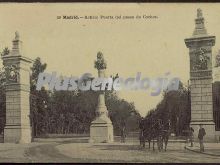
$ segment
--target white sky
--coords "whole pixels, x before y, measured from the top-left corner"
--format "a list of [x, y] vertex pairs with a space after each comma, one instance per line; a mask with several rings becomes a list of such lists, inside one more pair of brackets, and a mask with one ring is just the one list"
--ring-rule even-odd
[[[92, 73], [96, 77], [98, 72], [94, 68], [94, 62], [98, 51], [102, 51], [107, 62], [107, 72], [109, 75], [118, 73], [122, 78], [135, 77], [137, 72], [141, 72], [143, 77], [155, 78], [163, 75], [168, 71], [173, 76], [179, 77], [185, 84], [189, 78], [189, 63], [188, 50], [184, 43], [184, 39], [190, 37], [194, 29], [194, 23], [197, 8], [201, 8], [206, 21], [205, 25], [209, 34], [217, 36], [216, 44], [213, 48], [214, 56], [220, 47], [219, 37], [220, 39], [220, 17], [219, 13], [220, 9], [220, 4], [127, 4], [29, 4], [6, 4], [0, 4], [0, 18], [1, 22], [0, 31], [0, 47], [1, 51], [5, 46], [11, 47], [11, 42], [14, 37], [14, 33], [17, 29], [20, 34], [23, 45], [25, 56], [34, 59], [38, 56], [48, 64], [47, 72], [55, 71], [60, 74], [67, 76], [73, 75], [78, 76], [86, 72]], [[146, 91], [134, 92], [119, 92], [119, 96], [129, 101], [134, 101], [135, 105], [143, 116], [161, 100], [161, 96], [154, 97], [150, 96], [150, 90]], [[113, 15], [157, 15], [159, 19], [123, 20], [56, 20], [57, 15]]]

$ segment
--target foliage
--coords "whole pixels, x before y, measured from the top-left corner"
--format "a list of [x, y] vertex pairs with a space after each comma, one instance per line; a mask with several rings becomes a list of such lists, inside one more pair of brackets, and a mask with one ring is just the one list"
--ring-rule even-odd
[[147, 118], [151, 118], [153, 120], [157, 119], [161, 119], [165, 124], [170, 118], [172, 131], [178, 136], [183, 134], [183, 130], [189, 125], [190, 119], [190, 111], [191, 113], [190, 106], [190, 91], [180, 83], [179, 90], [175, 91], [164, 92], [164, 95], [162, 101], [155, 107], [157, 108], [150, 110], [146, 116]]
[[141, 117], [137, 110], [136, 110], [133, 102], [131, 103], [128, 102], [123, 99], [119, 99], [116, 94], [115, 92], [111, 91], [110, 92], [106, 92], [106, 105], [109, 112], [109, 115], [112, 121], [114, 129], [115, 134], [119, 134], [121, 129], [125, 124], [126, 129], [128, 132], [133, 131], [137, 131], [138, 129], [138, 123]]
[[[2, 67], [2, 69], [0, 69], [0, 135], [3, 132], [5, 124], [5, 119], [6, 111], [5, 113], [6, 108], [6, 104], [4, 103], [6, 103], [5, 88], [5, 80], [6, 82], [5, 75], [5, 71]], [[2, 53], [0, 53], [2, 57], [3, 56], [9, 54], [9, 52], [10, 52], [8, 48], [7, 47], [5, 48], [4, 49]]]
[[43, 88], [39, 91], [36, 90], [36, 85], [38, 77], [38, 75], [46, 69], [47, 64], [42, 64], [41, 60], [38, 56], [34, 62], [32, 67], [31, 68], [32, 73], [31, 78], [31, 94], [30, 101], [31, 99], [30, 106], [30, 112], [31, 120], [32, 132], [33, 136], [37, 136], [43, 132], [44, 127], [43, 125], [45, 118], [46, 103], [48, 102], [49, 96], [48, 92]]
[[[5, 111], [6, 107], [5, 100], [6, 99], [5, 96], [5, 89], [3, 83], [5, 82], [1, 81], [0, 82], [0, 135], [4, 129], [5, 121]], [[1, 80], [3, 79], [2, 74], [0, 74], [0, 80]]]
[[[36, 84], [38, 75], [46, 69], [47, 64], [42, 64], [40, 58], [37, 58], [34, 63], [32, 68], [31, 99], [31, 107], [32, 125], [34, 136], [40, 136], [47, 133], [67, 134], [70, 133], [89, 133], [90, 124], [95, 118], [95, 111], [97, 106], [98, 96], [98, 92], [90, 91], [56, 91], [48, 92], [43, 87], [40, 91], [36, 91]], [[128, 126], [128, 131], [133, 131], [138, 129], [138, 120], [140, 117], [139, 113], [135, 109], [134, 103], [129, 103], [122, 99], [119, 99], [116, 94], [112, 91], [107, 91], [105, 97], [106, 95], [106, 105], [109, 111], [109, 115], [113, 123], [114, 129], [116, 133], [119, 133], [122, 126], [123, 122]], [[118, 74], [114, 77], [114, 78], [118, 78]]]
[[[31, 69], [32, 73], [31, 75], [30, 110], [30, 115], [32, 130], [33, 137], [40, 136], [44, 134], [51, 133], [65, 134], [72, 133], [89, 133], [90, 124], [95, 118], [95, 111], [97, 106], [98, 96], [98, 92], [90, 91], [48, 91], [43, 87], [40, 91], [36, 90], [36, 86], [39, 74], [45, 71], [47, 64], [42, 62], [38, 56], [35, 60]], [[114, 91], [107, 91], [105, 96], [106, 98], [106, 104], [109, 111], [109, 115], [113, 123], [114, 129], [116, 133], [119, 133], [122, 126], [127, 124], [128, 128], [128, 131], [138, 130], [138, 121], [140, 117], [139, 113], [135, 109], [134, 103], [129, 103], [123, 99], [119, 99]], [[0, 132], [3, 131], [5, 123], [5, 91], [4, 87], [5, 79], [5, 74], [3, 70], [0, 73]], [[97, 53], [97, 61], [95, 61], [95, 68], [100, 69], [106, 69], [106, 63], [101, 52]], [[3, 56], [9, 54], [10, 50], [6, 47], [1, 54]], [[118, 77], [118, 73], [114, 78], [114, 79]]]
[[5, 49], [4, 47], [2, 54], [1, 52], [1, 56], [4, 56], [9, 54], [10, 52], [10, 51], [7, 46]]

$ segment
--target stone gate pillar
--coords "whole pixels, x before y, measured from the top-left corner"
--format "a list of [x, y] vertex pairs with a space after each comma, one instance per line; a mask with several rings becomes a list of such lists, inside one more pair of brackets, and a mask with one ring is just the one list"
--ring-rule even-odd
[[[100, 143], [104, 142], [108, 143], [109, 142], [113, 142], [113, 126], [111, 121], [109, 117], [108, 116], [108, 111], [105, 104], [105, 95], [104, 91], [100, 91], [98, 99], [98, 105], [96, 111], [96, 119], [91, 123], [90, 130], [90, 142]], [[106, 77], [105, 76], [106, 62], [105, 64], [104, 59], [102, 53], [99, 52], [97, 55], [96, 67], [98, 70], [98, 76], [102, 78]]]
[[4, 130], [4, 142], [9, 143], [31, 143], [31, 136], [30, 117], [29, 119], [30, 111], [29, 95], [30, 91], [30, 64], [33, 61], [23, 56], [22, 55], [22, 41], [20, 41], [18, 32], [15, 33], [15, 38], [13, 41], [13, 46], [11, 51], [7, 53], [2, 56], [4, 68], [5, 68], [6, 80], [6, 124]]
[[197, 17], [195, 20], [195, 29], [191, 38], [185, 39], [185, 43], [188, 49], [189, 47], [190, 65], [190, 76], [191, 98], [191, 121], [190, 125], [193, 127], [194, 131], [195, 141], [198, 136], [199, 124], [203, 124], [204, 129], [205, 128], [206, 132], [205, 141], [215, 141], [215, 125], [213, 120], [213, 116], [212, 81], [213, 81], [212, 74], [212, 48], [215, 44], [215, 36], [208, 35], [204, 25], [204, 20], [201, 9], [197, 9]]

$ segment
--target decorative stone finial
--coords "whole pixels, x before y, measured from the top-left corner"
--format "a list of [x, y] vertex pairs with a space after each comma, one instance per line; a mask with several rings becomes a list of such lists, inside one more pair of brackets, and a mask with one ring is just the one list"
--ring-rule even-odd
[[20, 40], [20, 36], [17, 30], [15, 33], [15, 37], [13, 41], [12, 42], [13, 46], [12, 44], [12, 48], [11, 55], [13, 56], [17, 55], [21, 55], [22, 51], [22, 41]]
[[104, 61], [104, 57], [102, 53], [103, 52], [98, 52], [97, 55], [97, 60], [95, 62], [95, 68], [99, 70], [102, 70], [107, 68], [107, 65], [105, 59]]
[[197, 18], [202, 18], [203, 16], [202, 11], [199, 7], [199, 9], [197, 9]]
[[15, 40], [19, 40], [19, 34], [17, 30], [15, 33]]
[[202, 11], [199, 7], [199, 9], [197, 9], [197, 18], [195, 20], [195, 29], [193, 33], [193, 36], [207, 35], [207, 32], [205, 28], [203, 14], [202, 15]]

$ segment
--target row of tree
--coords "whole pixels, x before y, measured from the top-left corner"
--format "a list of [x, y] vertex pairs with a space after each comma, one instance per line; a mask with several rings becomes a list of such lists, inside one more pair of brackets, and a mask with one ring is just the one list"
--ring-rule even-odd
[[172, 132], [176, 134], [177, 136], [182, 135], [184, 135], [184, 131], [188, 128], [190, 121], [191, 116], [190, 95], [190, 91], [188, 87], [183, 86], [183, 85], [180, 81], [179, 89], [175, 91], [170, 91], [166, 92], [166, 90], [163, 95], [163, 98], [159, 104], [157, 105], [155, 109], [150, 110], [146, 116], [146, 118], [153, 120], [161, 119], [164, 123], [168, 122], [170, 119], [171, 124], [171, 128]]
[[[32, 68], [31, 83], [31, 95], [30, 103], [31, 115], [30, 113], [33, 136], [40, 136], [49, 133], [65, 134], [74, 133], [89, 133], [89, 128], [91, 123], [95, 117], [95, 112], [97, 105], [98, 93], [93, 91], [48, 91], [43, 88], [39, 91], [36, 90], [36, 85], [39, 73], [44, 72], [48, 64], [43, 64], [40, 58], [37, 58], [34, 63]], [[189, 125], [190, 119], [190, 90], [180, 82], [179, 90], [175, 91], [164, 92], [162, 101], [157, 105], [155, 109], [150, 110], [146, 116], [146, 118], [157, 119], [162, 119], [164, 122], [171, 121], [171, 125], [173, 132], [177, 135], [182, 135], [184, 130]], [[126, 100], [118, 98], [116, 92], [112, 91], [106, 91], [105, 95], [107, 108], [111, 119], [112, 120], [115, 134], [120, 134], [121, 129], [125, 125], [128, 132], [131, 131], [137, 131], [139, 122], [141, 117], [134, 105], [134, 103], [127, 102]], [[4, 74], [0, 74], [0, 131], [2, 132], [5, 122], [5, 90], [4, 86], [5, 80], [2, 76]]]
[[[75, 134], [89, 133], [90, 124], [94, 120], [95, 116], [95, 112], [97, 105], [98, 97], [98, 93], [93, 91], [48, 91], [43, 88], [40, 91], [36, 90], [36, 85], [39, 73], [44, 72], [47, 66], [47, 65], [42, 63], [40, 58], [37, 58], [34, 63], [32, 68], [31, 83], [30, 108], [31, 112], [30, 116], [31, 118], [32, 132], [34, 137], [39, 136], [50, 133], [62, 134], [77, 133]], [[114, 130], [115, 134], [119, 134], [121, 129], [125, 123], [127, 131], [138, 131], [138, 123], [140, 119], [140, 115], [135, 108], [134, 103], [130, 103], [122, 99], [118, 98], [117, 94], [113, 91], [108, 91], [105, 93], [106, 101], [106, 105], [109, 112], [109, 115], [113, 123]], [[5, 94], [3, 82], [1, 82], [0, 85], [0, 131], [2, 131], [5, 123]], [[2, 81], [3, 79], [0, 77]]]

